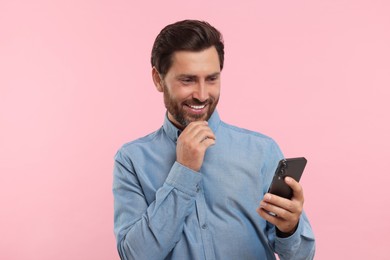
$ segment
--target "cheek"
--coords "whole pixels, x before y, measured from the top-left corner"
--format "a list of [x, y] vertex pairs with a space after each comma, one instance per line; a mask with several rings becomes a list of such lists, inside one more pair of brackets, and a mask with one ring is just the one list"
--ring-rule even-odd
[[213, 86], [210, 88], [209, 95], [215, 98], [218, 98], [220, 94], [220, 85], [215, 85], [217, 86]]
[[180, 86], [176, 87], [174, 87], [169, 91], [171, 98], [176, 100], [178, 101], [182, 101], [191, 98], [192, 93], [191, 88], [184, 87]]

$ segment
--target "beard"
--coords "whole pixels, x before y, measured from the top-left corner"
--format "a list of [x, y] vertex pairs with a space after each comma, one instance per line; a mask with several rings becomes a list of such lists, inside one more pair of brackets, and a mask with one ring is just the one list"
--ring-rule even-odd
[[[200, 120], [208, 121], [211, 116], [215, 110], [219, 100], [219, 96], [218, 98], [210, 97], [206, 101], [202, 102], [194, 98], [186, 100], [182, 102], [179, 102], [172, 98], [167, 87], [165, 87], [163, 92], [164, 98], [164, 103], [166, 108], [176, 121], [176, 122], [180, 124], [179, 128], [183, 129], [192, 122], [197, 121], [202, 121]], [[193, 114], [186, 111], [183, 107], [190, 105], [199, 106], [206, 105], [207, 109], [205, 113], [201, 114]]]

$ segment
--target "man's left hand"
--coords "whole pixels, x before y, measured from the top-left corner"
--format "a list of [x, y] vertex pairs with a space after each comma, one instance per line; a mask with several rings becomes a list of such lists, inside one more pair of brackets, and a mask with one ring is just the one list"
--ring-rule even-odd
[[[291, 177], [286, 177], [285, 180], [286, 184], [291, 187], [293, 191], [293, 196], [291, 200], [269, 193], [265, 194], [263, 199], [260, 203], [260, 205], [257, 209], [258, 214], [263, 218], [269, 222], [275, 225], [280, 231], [289, 235], [294, 233], [298, 224], [303, 208], [304, 201], [303, 190], [300, 184]], [[275, 216], [270, 215], [268, 212], [271, 212], [275, 214]]]

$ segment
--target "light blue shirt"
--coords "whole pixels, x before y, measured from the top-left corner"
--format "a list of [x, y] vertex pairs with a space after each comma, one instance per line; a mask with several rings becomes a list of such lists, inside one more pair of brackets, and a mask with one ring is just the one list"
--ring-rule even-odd
[[207, 149], [200, 172], [196, 172], [176, 162], [176, 142], [180, 132], [166, 117], [163, 126], [154, 133], [124, 145], [115, 156], [113, 187], [115, 232], [118, 251], [121, 259], [151, 260], [156, 259], [209, 259], [275, 259], [275, 252], [282, 259], [312, 259], [315, 251], [315, 242], [313, 233], [305, 213], [301, 215], [298, 227], [294, 234], [286, 238], [276, 236], [275, 227], [260, 217], [256, 211], [271, 181], [278, 162], [283, 156], [277, 144], [270, 138], [264, 135], [229, 125], [221, 121], [216, 110], [209, 120], [209, 125], [216, 137], [216, 144]]

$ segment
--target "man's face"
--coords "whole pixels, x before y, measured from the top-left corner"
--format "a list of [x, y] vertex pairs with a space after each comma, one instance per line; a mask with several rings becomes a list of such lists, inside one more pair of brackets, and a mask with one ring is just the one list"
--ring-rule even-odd
[[220, 90], [220, 67], [218, 54], [214, 46], [199, 52], [179, 51], [174, 53], [172, 59], [172, 65], [165, 76], [162, 80], [161, 85], [164, 96], [164, 104], [168, 111], [168, 118], [179, 128], [184, 129], [190, 123], [194, 121], [204, 120], [208, 120], [215, 109], [219, 100]]

